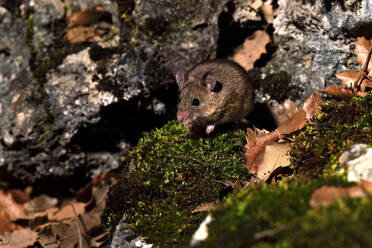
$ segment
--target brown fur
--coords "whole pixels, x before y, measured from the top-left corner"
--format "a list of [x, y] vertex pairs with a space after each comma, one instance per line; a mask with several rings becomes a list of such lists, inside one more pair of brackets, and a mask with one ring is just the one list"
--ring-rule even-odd
[[[181, 92], [180, 97], [180, 101], [178, 105], [178, 113], [188, 112], [189, 118], [182, 122], [187, 125], [194, 125], [203, 126], [221, 124], [236, 121], [246, 116], [252, 110], [254, 98], [254, 92], [253, 83], [249, 78], [246, 71], [242, 67], [236, 63], [228, 60], [221, 60], [217, 59], [201, 63], [197, 65], [189, 71], [187, 75], [181, 74], [183, 76], [177, 78], [179, 86]], [[206, 86], [206, 75], [211, 75], [211, 77], [217, 81], [217, 85], [215, 89], [211, 91]], [[192, 106], [193, 99], [198, 99], [200, 106]]]

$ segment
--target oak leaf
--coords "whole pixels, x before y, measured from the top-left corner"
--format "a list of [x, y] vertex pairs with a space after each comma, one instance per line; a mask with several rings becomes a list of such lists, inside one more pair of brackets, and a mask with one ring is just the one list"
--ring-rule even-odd
[[372, 191], [372, 182], [361, 181], [361, 185], [348, 187], [325, 186], [323, 186], [315, 191], [311, 196], [310, 205], [315, 208], [317, 208], [324, 204], [329, 204], [338, 199], [348, 197], [352, 198], [356, 198], [367, 197]]
[[246, 39], [243, 45], [243, 47], [234, 57], [234, 61], [241, 65], [247, 71], [253, 68], [254, 66], [255, 61], [259, 59], [261, 55], [267, 52], [266, 49], [266, 45], [270, 42], [270, 38], [266, 31], [258, 30], [255, 33], [247, 38]]

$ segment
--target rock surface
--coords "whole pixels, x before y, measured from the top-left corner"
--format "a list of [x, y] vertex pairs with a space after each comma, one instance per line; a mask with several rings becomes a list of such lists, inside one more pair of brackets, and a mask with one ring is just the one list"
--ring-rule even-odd
[[335, 74], [347, 70], [358, 70], [359, 66], [353, 58], [353, 43], [358, 36], [371, 36], [371, 26], [372, 14], [370, 1], [366, 0], [358, 1], [312, 1], [278, 0], [279, 7], [276, 11], [276, 16], [274, 20], [274, 30], [275, 40], [278, 44], [278, 48], [272, 59], [263, 70], [264, 73], [270, 72], [285, 71], [291, 73], [293, 83], [302, 91], [302, 95], [299, 99], [301, 103], [312, 93], [323, 89], [329, 85], [340, 84], [340, 80], [336, 79]]
[[[96, 175], [119, 166], [121, 156], [142, 136], [155, 127], [161, 126], [167, 121], [175, 117], [177, 98], [177, 90], [173, 75], [177, 70], [214, 56], [217, 48], [218, 32], [218, 18], [228, 0], [210, 1], [194, 1], [177, 4], [172, 1], [137, 1], [135, 6], [133, 0], [119, 6], [113, 1], [85, 1], [73, 2], [66, 8], [67, 3], [59, 0], [47, 1], [30, 1], [25, 0], [3, 5], [7, 8], [0, 7], [0, 31], [3, 35], [0, 39], [0, 63], [1, 125], [0, 162], [1, 180], [20, 185], [38, 182], [52, 182], [63, 181], [78, 184], [82, 184]], [[63, 39], [68, 23], [65, 17], [82, 10], [100, 5], [111, 14], [112, 38], [95, 44], [84, 44], [72, 45]], [[132, 15], [130, 23], [120, 20], [120, 15]], [[121, 44], [117, 32], [120, 31]]]

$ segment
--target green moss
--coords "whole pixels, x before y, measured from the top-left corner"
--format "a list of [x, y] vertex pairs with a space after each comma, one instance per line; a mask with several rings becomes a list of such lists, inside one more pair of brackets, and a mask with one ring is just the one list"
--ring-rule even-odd
[[[341, 199], [328, 206], [324, 206], [318, 209], [314, 209], [310, 206], [309, 201], [314, 190], [324, 185], [332, 185], [345, 186], [349, 184], [340, 177], [325, 177], [309, 182], [300, 182], [292, 180], [275, 185], [260, 185], [257, 189], [251, 188], [229, 196], [212, 214], [216, 218], [209, 228], [209, 236], [202, 247], [232, 247], [236, 248], [245, 247], [360, 247], [355, 245], [370, 247], [372, 243], [370, 232], [372, 217], [372, 198], [356, 199]], [[268, 235], [256, 236], [269, 230]]]
[[126, 221], [132, 225], [135, 232], [147, 237], [150, 242], [155, 243], [154, 247], [187, 247], [191, 236], [207, 213], [193, 212], [200, 205], [214, 201], [220, 197], [221, 191], [226, 188], [221, 182], [237, 179], [248, 180], [249, 176], [244, 166], [244, 159], [237, 141], [242, 141], [245, 135], [243, 131], [225, 133], [215, 138], [195, 139], [190, 138], [190, 132], [181, 125], [173, 121], [162, 128], [152, 132], [149, 136], [142, 138], [137, 147], [128, 155], [133, 171], [128, 175], [123, 176], [119, 183], [112, 187], [107, 202], [107, 207], [104, 214], [104, 222], [115, 225], [125, 212]]
[[296, 136], [290, 151], [292, 165], [303, 179], [309, 178], [313, 178], [323, 173], [332, 174], [338, 166], [337, 159], [341, 153], [355, 143], [363, 143], [372, 144], [372, 92], [365, 97], [355, 97], [349, 101], [340, 102], [330, 101], [324, 104], [321, 108], [321, 113], [317, 116], [313, 118], [311, 122], [306, 125], [303, 132]]

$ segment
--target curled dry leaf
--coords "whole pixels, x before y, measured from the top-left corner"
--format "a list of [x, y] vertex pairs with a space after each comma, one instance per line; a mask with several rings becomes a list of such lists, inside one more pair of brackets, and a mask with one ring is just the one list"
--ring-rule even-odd
[[4, 242], [10, 245], [10, 247], [15, 248], [22, 248], [26, 247], [31, 246], [36, 242], [37, 236], [38, 236], [36, 232], [31, 230], [30, 228], [25, 228], [17, 230], [16, 230], [12, 232], [8, 232], [3, 234]]
[[276, 169], [280, 167], [287, 167], [289, 164], [289, 159], [287, 152], [289, 148], [289, 144], [271, 144], [276, 141], [282, 136], [293, 132], [302, 128], [312, 116], [320, 112], [319, 106], [324, 102], [318, 94], [311, 94], [305, 101], [303, 109], [298, 111], [288, 120], [282, 124], [274, 131], [257, 137], [256, 132], [251, 129], [248, 129], [246, 139], [247, 141], [245, 157], [246, 161], [246, 167], [249, 172], [257, 176], [261, 180], [267, 180]]
[[363, 181], [362, 180], [361, 185], [349, 187], [324, 186], [318, 189], [313, 193], [311, 197], [310, 204], [312, 207], [317, 208], [323, 204], [328, 204], [338, 199], [348, 197], [352, 198], [356, 198], [365, 197], [372, 192], [372, 182]]
[[234, 57], [234, 61], [241, 65], [244, 69], [249, 70], [253, 68], [254, 64], [255, 61], [260, 58], [260, 56], [264, 53], [266, 53], [266, 45], [270, 42], [270, 38], [268, 34], [264, 31], [260, 30], [257, 30], [253, 35], [247, 38], [246, 39], [243, 45], [243, 47]]

